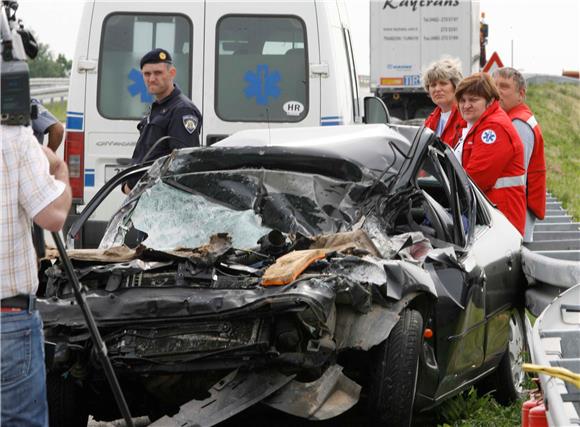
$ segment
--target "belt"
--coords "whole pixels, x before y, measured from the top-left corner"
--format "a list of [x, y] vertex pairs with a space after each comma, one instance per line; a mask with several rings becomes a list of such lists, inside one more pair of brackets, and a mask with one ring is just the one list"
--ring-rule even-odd
[[36, 297], [33, 295], [20, 294], [15, 296], [1, 299], [0, 307], [0, 312], [11, 312], [26, 311], [33, 312], [36, 308]]

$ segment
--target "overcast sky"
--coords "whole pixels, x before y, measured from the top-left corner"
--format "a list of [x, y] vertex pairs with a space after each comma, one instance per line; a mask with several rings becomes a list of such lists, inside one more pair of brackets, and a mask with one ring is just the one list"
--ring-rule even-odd
[[[580, 70], [580, 0], [480, 0], [480, 10], [486, 13], [486, 20], [489, 25], [489, 43], [487, 49], [488, 58], [493, 51], [497, 51], [505, 65], [512, 65], [511, 50], [512, 39], [514, 48], [513, 66], [527, 72], [545, 73], [560, 75], [563, 70]], [[17, 16], [24, 21], [25, 25], [33, 29], [41, 42], [48, 43], [54, 53], [64, 53], [69, 59], [73, 58], [75, 45], [84, 0], [19, 0], [20, 5]], [[368, 74], [369, 70], [369, 0], [347, 0], [358, 70], [360, 74]]]

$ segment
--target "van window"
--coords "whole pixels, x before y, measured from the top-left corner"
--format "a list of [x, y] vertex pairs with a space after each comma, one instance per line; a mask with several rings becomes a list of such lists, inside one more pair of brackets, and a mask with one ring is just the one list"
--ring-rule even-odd
[[191, 96], [192, 23], [187, 17], [180, 15], [137, 14], [115, 13], [107, 16], [103, 24], [98, 75], [98, 95], [97, 102], [98, 110], [102, 116], [111, 119], [140, 119], [146, 114], [149, 104], [155, 99], [148, 93], [141, 74], [139, 64], [141, 57], [150, 50], [156, 48], [163, 48], [170, 52], [177, 70], [176, 83], [185, 95]]
[[306, 36], [305, 25], [300, 18], [288, 16], [271, 16], [229, 15], [222, 18], [217, 25], [215, 104], [216, 113], [223, 121], [264, 122], [299, 122], [306, 117], [308, 110], [308, 75], [307, 71], [308, 57], [305, 44]]

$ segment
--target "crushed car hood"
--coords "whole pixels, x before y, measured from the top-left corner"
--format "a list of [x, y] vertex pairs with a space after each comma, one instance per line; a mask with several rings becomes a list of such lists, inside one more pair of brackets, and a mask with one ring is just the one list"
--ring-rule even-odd
[[[360, 313], [368, 312], [373, 304], [388, 305], [409, 292], [421, 290], [436, 294], [430, 275], [419, 266], [400, 259], [410, 257], [409, 250], [414, 246], [410, 235], [407, 240], [407, 246], [393, 255], [393, 260], [382, 259], [370, 236], [363, 229], [354, 231], [320, 236], [305, 241], [309, 248], [294, 251], [278, 257], [273, 257], [260, 268], [254, 268], [235, 263], [224, 254], [232, 247], [227, 235], [214, 236], [208, 245], [195, 249], [178, 249], [171, 251], [152, 250], [141, 246], [135, 249], [123, 247], [68, 251], [79, 277], [87, 289], [86, 298], [98, 323], [105, 324], [125, 323], [134, 321], [205, 317], [241, 316], [250, 313], [302, 310], [309, 307], [319, 318], [321, 324], [325, 322], [335, 302], [345, 303]], [[45, 325], [61, 324], [84, 327], [84, 318], [72, 295], [72, 291], [58, 263], [45, 272], [50, 278], [47, 290], [48, 298], [38, 300]], [[284, 274], [297, 266], [285, 266], [283, 258], [315, 250], [324, 255], [309, 262], [287, 283], [282, 283], [278, 286], [268, 286], [265, 280], [266, 273], [280, 267]], [[239, 274], [234, 279], [230, 274], [222, 277], [225, 271]]]

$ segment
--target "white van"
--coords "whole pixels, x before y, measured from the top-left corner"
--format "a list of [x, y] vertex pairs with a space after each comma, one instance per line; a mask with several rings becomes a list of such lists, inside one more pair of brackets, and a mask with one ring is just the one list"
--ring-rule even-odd
[[[171, 53], [177, 70], [176, 82], [184, 93], [190, 97], [204, 115], [200, 143], [207, 147], [238, 130], [273, 127], [328, 126], [362, 122], [357, 77], [344, 1], [313, 0], [307, 1], [232, 1], [200, 0], [195, 1], [91, 1], [85, 4], [70, 80], [65, 145], [65, 157], [69, 165], [72, 189], [77, 211], [115, 174], [128, 165], [138, 136], [137, 123], [146, 113], [153, 99], [147, 92], [139, 68], [139, 59], [149, 50], [161, 46]], [[96, 244], [86, 232], [78, 246], [86, 247]], [[105, 222], [91, 225], [91, 234], [100, 235]], [[100, 212], [97, 219], [105, 220], [113, 211], [112, 205], [109, 212]]]

